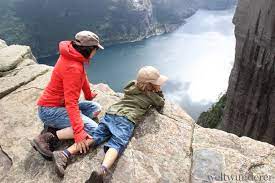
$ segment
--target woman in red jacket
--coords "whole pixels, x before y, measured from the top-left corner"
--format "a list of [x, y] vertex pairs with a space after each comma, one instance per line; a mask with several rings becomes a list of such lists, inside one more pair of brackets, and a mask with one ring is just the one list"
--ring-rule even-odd
[[[96, 94], [91, 92], [89, 82], [84, 68], [84, 64], [88, 64], [90, 59], [94, 56], [99, 48], [104, 49], [99, 42], [99, 37], [91, 31], [82, 31], [77, 33], [74, 41], [64, 41], [60, 42], [59, 47], [60, 56], [52, 72], [52, 75], [50, 81], [44, 91], [38, 102], [38, 113], [41, 120], [42, 121], [47, 132], [41, 134], [32, 141], [31, 144], [38, 152], [48, 159], [52, 159], [52, 151], [54, 150], [51, 146], [52, 142], [64, 139], [74, 139], [75, 143], [77, 143], [79, 149], [86, 149], [87, 145], [86, 140], [91, 134], [97, 126], [97, 124], [94, 120], [100, 112], [101, 106], [97, 103], [92, 101]], [[81, 90], [84, 92], [85, 101], [78, 102], [80, 96]], [[58, 129], [63, 129], [61, 134], [60, 131], [55, 131]]]

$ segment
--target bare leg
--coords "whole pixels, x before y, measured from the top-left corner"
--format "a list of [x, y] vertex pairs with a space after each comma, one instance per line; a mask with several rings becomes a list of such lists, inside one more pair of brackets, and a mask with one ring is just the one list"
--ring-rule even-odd
[[117, 150], [113, 148], [109, 148], [105, 155], [102, 165], [103, 166], [107, 168], [108, 169], [110, 169], [114, 163], [118, 156], [118, 152]]
[[[66, 149], [73, 155], [79, 152], [79, 151], [76, 147], [76, 143], [73, 144], [73, 145]], [[86, 141], [90, 147], [94, 142], [94, 140], [92, 139], [87, 139]]]
[[73, 129], [70, 127], [68, 127], [57, 131], [56, 134], [59, 140], [65, 140], [72, 139], [74, 138], [73, 133]]

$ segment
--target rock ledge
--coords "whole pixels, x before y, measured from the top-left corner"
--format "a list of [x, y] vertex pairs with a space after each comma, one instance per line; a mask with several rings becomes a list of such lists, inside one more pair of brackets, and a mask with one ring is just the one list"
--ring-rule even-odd
[[[275, 149], [272, 145], [256, 141], [246, 137], [241, 137], [221, 131], [202, 128], [195, 124], [193, 119], [177, 105], [167, 102], [163, 115], [153, 111], [149, 112], [145, 120], [136, 128], [134, 136], [113, 170], [112, 182], [138, 183], [143, 182], [210, 182], [214, 175], [218, 181], [220, 175], [224, 175], [270, 176], [275, 175]], [[0, 131], [0, 182], [85, 182], [94, 168], [100, 165], [103, 157], [103, 151], [101, 147], [84, 156], [76, 157], [68, 167], [64, 179], [59, 179], [53, 169], [52, 162], [46, 161], [28, 144], [42, 129], [42, 125], [38, 118], [36, 101], [45, 87], [50, 78], [52, 67], [37, 64], [29, 47], [16, 45], [8, 46], [4, 45], [0, 51], [0, 112], [1, 116], [0, 121], [1, 126]], [[96, 101], [102, 104], [104, 112], [112, 104], [118, 100], [121, 95], [116, 93], [106, 85], [102, 84], [92, 85], [98, 94]], [[275, 182], [275, 176], [271, 179]]]

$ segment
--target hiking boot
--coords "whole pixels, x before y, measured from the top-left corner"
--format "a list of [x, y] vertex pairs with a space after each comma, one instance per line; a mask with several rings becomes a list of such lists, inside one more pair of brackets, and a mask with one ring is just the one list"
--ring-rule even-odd
[[51, 133], [47, 132], [43, 134], [41, 134], [34, 139], [34, 140], [30, 142], [34, 149], [38, 151], [45, 159], [50, 160], [51, 160], [53, 155], [51, 150], [50, 145], [52, 141], [56, 140], [55, 136]]
[[103, 174], [101, 173], [96, 172], [98, 171], [93, 171], [89, 179], [84, 182], [87, 183], [103, 183]]
[[55, 170], [59, 177], [64, 177], [66, 167], [68, 162], [68, 158], [64, 155], [62, 151], [54, 151], [53, 154], [53, 159], [55, 167]]
[[[61, 143], [60, 142], [57, 138], [54, 138], [54, 140], [50, 141], [50, 149], [52, 152], [55, 151], [59, 146], [60, 148]], [[43, 130], [40, 132], [41, 135], [45, 133], [49, 132], [53, 134], [56, 134], [56, 131], [60, 130], [59, 129], [47, 126], [44, 126]]]
[[52, 134], [57, 133], [55, 132], [59, 130], [59, 129], [44, 125], [44, 127], [42, 131], [41, 130], [40, 134], [43, 134], [47, 132], [54, 133]]

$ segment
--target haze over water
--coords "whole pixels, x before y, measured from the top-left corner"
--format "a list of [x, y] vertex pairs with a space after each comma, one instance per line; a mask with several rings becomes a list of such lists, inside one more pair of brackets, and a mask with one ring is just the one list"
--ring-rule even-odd
[[[107, 83], [113, 90], [122, 92], [123, 87], [129, 80], [134, 79], [139, 68], [145, 65], [151, 65], [156, 67], [164, 74], [171, 78], [164, 88], [165, 93], [167, 98], [179, 104], [196, 120], [202, 111], [206, 111], [213, 102], [217, 101], [221, 93], [225, 93], [227, 88], [230, 71], [233, 66], [235, 49], [234, 25], [232, 23], [234, 9], [222, 11], [212, 11], [200, 10], [195, 15], [188, 19], [186, 24], [173, 33], [154, 37], [143, 41], [112, 46], [106, 48], [102, 51], [98, 51], [97, 55], [92, 59], [90, 67], [86, 68], [89, 78], [92, 83]], [[55, 64], [57, 56], [39, 59], [40, 63], [51, 65]]]

